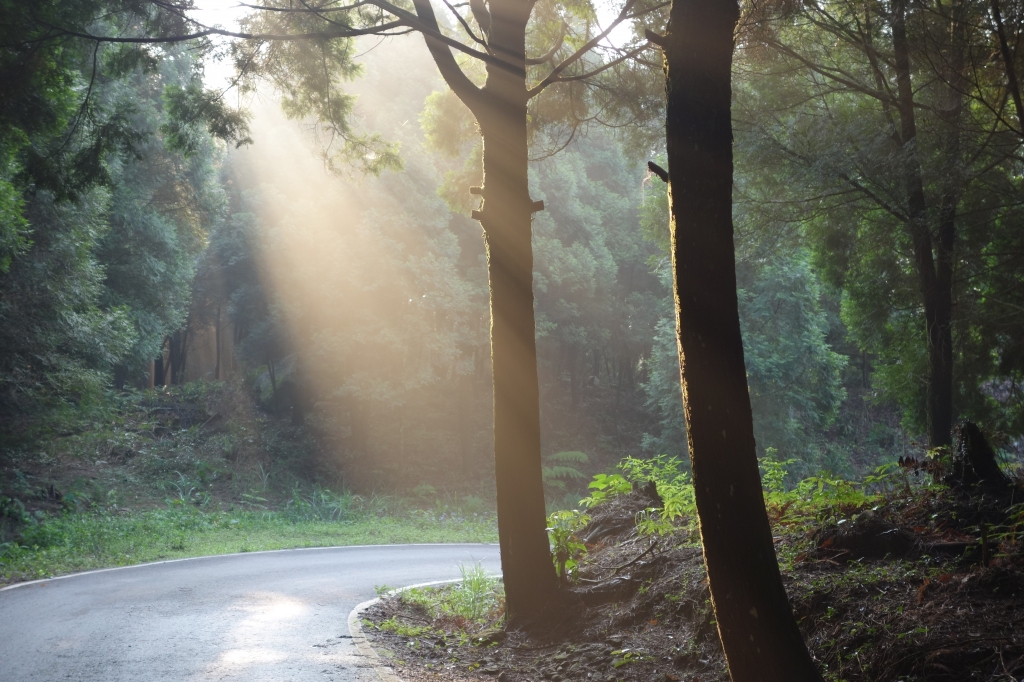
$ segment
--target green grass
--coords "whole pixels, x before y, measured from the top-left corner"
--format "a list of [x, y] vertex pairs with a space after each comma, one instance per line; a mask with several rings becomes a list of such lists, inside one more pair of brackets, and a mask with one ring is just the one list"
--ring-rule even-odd
[[70, 513], [28, 525], [17, 542], [0, 544], [0, 583], [8, 583], [106, 567], [121, 566], [161, 560], [241, 552], [307, 547], [378, 544], [457, 542], [493, 542], [498, 540], [494, 516], [474, 515], [462, 516], [415, 510], [401, 515], [351, 514], [339, 521], [299, 516], [293, 511], [203, 511], [186, 505], [172, 508], [126, 513], [108, 512]]
[[436, 624], [441, 621], [452, 621], [462, 630], [476, 630], [486, 625], [495, 623], [504, 613], [504, 588], [501, 578], [488, 574], [479, 562], [471, 566], [460, 565], [461, 579], [455, 583], [406, 589], [400, 591], [397, 596], [401, 603], [420, 607]]

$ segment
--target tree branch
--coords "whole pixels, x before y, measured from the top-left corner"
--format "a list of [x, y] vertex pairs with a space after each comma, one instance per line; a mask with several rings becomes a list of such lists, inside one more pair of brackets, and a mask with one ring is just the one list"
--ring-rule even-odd
[[1000, 47], [1000, 51], [1007, 77], [1007, 84], [1015, 106], [1020, 129], [1016, 132], [1024, 134], [1024, 106], [1017, 77], [1012, 54], [1007, 40], [998, 0], [990, 0], [994, 26]]
[[[471, 81], [456, 61], [449, 47], [434, 37], [433, 33], [440, 34], [435, 15], [429, 0], [413, 0], [420, 23], [430, 29], [430, 33], [424, 32], [425, 42], [444, 80], [456, 95], [475, 115], [478, 102], [481, 96], [481, 89]], [[496, 59], [490, 55], [486, 55], [491, 59]]]
[[618, 16], [610, 23], [608, 27], [578, 49], [554, 68], [544, 79], [528, 92], [528, 97], [533, 97], [556, 80], [559, 74], [581, 58], [608, 36], [612, 30], [629, 16], [629, 12], [638, 0], [627, 0]]
[[468, 23], [465, 19], [448, 0], [443, 0], [444, 3], [455, 16], [463, 28], [470, 38], [487, 49], [487, 45], [486, 41], [476, 35], [472, 30]]
[[[76, 37], [98, 42], [140, 44], [176, 43], [216, 36], [246, 40], [279, 41], [314, 40], [324, 40], [372, 35], [400, 35], [405, 32], [392, 32], [403, 27], [417, 31], [439, 42], [468, 55], [503, 68], [512, 69], [516, 68], [499, 58], [472, 48], [443, 34], [438, 27], [435, 19], [428, 25], [421, 18], [385, 0], [367, 0], [360, 5], [371, 5], [395, 16], [396, 20], [365, 28], [355, 28], [331, 21], [340, 28], [329, 30], [290, 34], [240, 32], [206, 26], [194, 20], [189, 20], [198, 30], [185, 34], [156, 37], [125, 37], [103, 36], [67, 29], [43, 22], [39, 24], [59, 32], [48, 39], [64, 36]], [[319, 14], [321, 10], [293, 8], [287, 11], [296, 13]], [[149, 0], [155, 4], [159, 0]], [[433, 18], [432, 8], [429, 16]]]
[[887, 102], [898, 106], [898, 103], [888, 93], [868, 87], [857, 82], [850, 76], [837, 69], [833, 69], [818, 64], [800, 54], [793, 49], [773, 39], [767, 39], [765, 43], [773, 48], [794, 59], [813, 71], [829, 79], [842, 84], [849, 88], [883, 102]]
[[560, 34], [558, 39], [550, 50], [541, 57], [533, 58], [526, 58], [526, 65], [539, 65], [549, 62], [563, 45], [566, 33], [566, 23], [562, 20], [560, 27]]
[[61, 36], [75, 37], [101, 43], [152, 44], [185, 42], [211, 36], [217, 36], [247, 40], [273, 41], [322, 40], [369, 35], [388, 35], [387, 31], [409, 25], [403, 19], [375, 26], [359, 29], [348, 27], [327, 31], [321, 31], [296, 34], [271, 34], [236, 32], [223, 29], [206, 27], [192, 33], [157, 37], [120, 37], [96, 35], [72, 30], [40, 22], [43, 25], [58, 31]]
[[538, 94], [549, 85], [553, 83], [578, 81], [590, 78], [619, 64], [637, 55], [653, 45], [648, 42], [591, 71], [571, 76], [559, 77], [552, 79], [549, 77], [544, 81], [528, 91], [527, 95], [530, 99]]
[[284, 13], [289, 13], [312, 14], [320, 15], [333, 12], [346, 12], [366, 5], [373, 4], [367, 0], [361, 0], [353, 4], [332, 7], [310, 8], [281, 7], [251, 4], [239, 1], [238, 6], [251, 10]]

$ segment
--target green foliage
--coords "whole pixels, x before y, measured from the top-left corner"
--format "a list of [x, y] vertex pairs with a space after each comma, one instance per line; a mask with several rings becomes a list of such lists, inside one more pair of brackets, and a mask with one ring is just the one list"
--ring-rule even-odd
[[[664, 317], [657, 323], [652, 349], [647, 380], [643, 386], [646, 397], [646, 408], [657, 418], [658, 426], [657, 432], [644, 434], [642, 443], [645, 451], [665, 453], [681, 458], [688, 458], [687, 440], [681, 388], [677, 341], [674, 317]], [[666, 270], [663, 275], [671, 275]]]
[[766, 448], [765, 456], [758, 460], [761, 473], [762, 486], [766, 495], [778, 494], [786, 490], [785, 481], [788, 466], [796, 462], [796, 459], [778, 460], [776, 448]]
[[[233, 56], [243, 78], [242, 90], [252, 92], [260, 78], [269, 80], [281, 92], [281, 108], [291, 119], [313, 119], [323, 161], [333, 171], [347, 172], [353, 164], [374, 177], [388, 170], [395, 171], [402, 169], [398, 143], [386, 141], [379, 133], [356, 133], [351, 124], [356, 97], [345, 91], [344, 85], [361, 74], [362, 69], [355, 61], [355, 40], [338, 38], [321, 40], [267, 41], [245, 41], [232, 44]], [[340, 21], [363, 23], [367, 19], [355, 12], [346, 18], [336, 11], [328, 16], [303, 12], [256, 12], [242, 21], [243, 29], [253, 33], [276, 34], [324, 32]]]
[[575, 465], [585, 464], [590, 460], [586, 453], [578, 451], [566, 451], [552, 454], [545, 458], [545, 463], [542, 467], [542, 478], [545, 485], [550, 489], [565, 491], [568, 482], [585, 478], [585, 476]]
[[287, 510], [279, 512], [264, 509], [204, 511], [192, 505], [173, 505], [167, 509], [133, 512], [101, 509], [91, 512], [71, 513], [22, 526], [15, 541], [0, 545], [0, 575], [6, 580], [43, 578], [75, 571], [132, 564], [169, 558], [300, 547], [419, 542], [495, 542], [496, 533], [492, 517], [483, 522], [427, 519], [398, 513], [362, 512], [346, 523], [296, 519]]
[[[607, 133], [591, 132], [587, 142], [536, 163], [531, 178], [531, 195], [545, 199], [546, 210], [534, 216], [534, 237], [537, 332], [542, 376], [550, 376], [552, 382], [566, 387], [569, 405], [579, 405], [587, 384], [602, 380], [632, 394], [646, 373], [654, 327], [661, 313], [662, 284], [649, 273], [647, 262], [656, 249], [641, 238], [637, 189], [643, 171], [631, 164], [617, 141]], [[601, 358], [613, 359], [619, 371], [602, 375]]]
[[[793, 518], [810, 517], [819, 520], [844, 518], [853, 511], [875, 503], [879, 494], [905, 482], [898, 478], [903, 471], [893, 463], [881, 465], [861, 481], [854, 481], [825, 473], [805, 478], [791, 488], [785, 484], [789, 468], [797, 459], [779, 460], [775, 449], [769, 448], [765, 456], [759, 460], [766, 503], [776, 518], [788, 515]], [[649, 459], [626, 457], [618, 466], [622, 474], [597, 474], [590, 486], [594, 493], [580, 502], [582, 507], [590, 508], [617, 495], [629, 492], [634, 485], [645, 485], [653, 481], [664, 503], [661, 508], [650, 508], [637, 513], [636, 524], [641, 534], [667, 534], [675, 531], [679, 520], [683, 520], [690, 530], [696, 529], [696, 504], [694, 488], [689, 475], [678, 458], [660, 455]]]
[[[825, 473], [805, 478], [792, 487], [786, 485], [788, 469], [796, 460], [779, 460], [775, 450], [770, 448], [767, 455], [759, 460], [766, 506], [774, 520], [833, 522], [877, 502], [883, 493], [907, 485], [904, 471], [894, 463], [879, 466], [860, 482]], [[626, 458], [618, 466], [623, 474], [598, 474], [590, 485], [595, 494], [581, 501], [581, 506], [590, 508], [617, 495], [629, 492], [634, 485], [643, 485], [654, 482], [664, 502], [663, 507], [643, 510], [636, 515], [636, 526], [641, 535], [662, 535], [676, 532], [681, 521], [689, 532], [695, 531], [697, 522], [694, 488], [689, 475], [677, 458], [661, 455], [650, 459]]]
[[[738, 211], [753, 229], [770, 234], [773, 241], [806, 244], [816, 273], [841, 302], [842, 331], [857, 350], [869, 352], [874, 366], [871, 388], [876, 403], [896, 403], [903, 412], [903, 426], [916, 434], [924, 430], [927, 384], [927, 342], [921, 282], [933, 277], [937, 261], [948, 269], [953, 307], [954, 412], [1017, 434], [1024, 428], [1021, 392], [1021, 307], [1005, 293], [1017, 290], [1022, 275], [1015, 259], [995, 255], [1020, 252], [1021, 234], [1017, 202], [1021, 181], [1018, 158], [1023, 139], [999, 112], [1005, 93], [1006, 74], [1001, 63], [988, 70], [965, 69], [962, 82], [950, 81], [950, 64], [961, 58], [972, 64], [980, 53], [996, 51], [984, 3], [957, 5], [956, 13], [907, 11], [906, 34], [912, 50], [907, 77], [915, 84], [911, 104], [894, 110], [888, 97], [899, 77], [892, 62], [880, 63], [878, 54], [893, 54], [894, 3], [865, 6], [841, 0], [794, 8], [784, 22], [762, 17], [772, 28], [770, 42], [754, 38], [737, 56], [746, 77], [737, 81], [735, 112]], [[914, 140], [900, 138], [901, 115], [913, 115]], [[935, 239], [945, 221], [953, 231], [945, 254]], [[916, 210], [907, 189], [916, 182], [921, 189]], [[823, 64], [839, 65], [845, 76], [838, 77]], [[1019, 26], [1019, 11], [1012, 9], [1011, 25]], [[846, 41], [851, 29], [862, 39]], [[781, 442], [770, 441], [786, 452], [793, 451]]]
[[578, 570], [579, 564], [587, 550], [585, 545], [577, 536], [578, 532], [584, 528], [590, 519], [588, 515], [578, 510], [562, 510], [551, 513], [547, 519], [547, 529], [556, 573], [562, 581], [575, 583], [578, 579]]
[[663, 505], [659, 512], [660, 517], [669, 522], [681, 517], [693, 517], [696, 509], [693, 485], [688, 471], [683, 470], [683, 463], [676, 457], [661, 454], [648, 459], [628, 457], [617, 465], [623, 472], [626, 479], [638, 484], [655, 483], [657, 490], [663, 501]]
[[238, 147], [252, 143], [248, 127], [249, 113], [229, 109], [223, 102], [222, 95], [203, 89], [200, 83], [192, 82], [184, 86], [177, 84], [168, 85], [163, 94], [164, 107], [167, 121], [159, 127], [169, 149], [180, 152], [186, 159], [202, 151], [209, 136], [233, 143]]
[[848, 517], [859, 510], [877, 503], [883, 495], [897, 488], [907, 489], [906, 472], [895, 463], [883, 464], [859, 481], [851, 480], [825, 473], [805, 478], [788, 490], [779, 485], [786, 475], [786, 462], [771, 461], [766, 458], [759, 461], [764, 470], [765, 498], [771, 516], [777, 520], [787, 519], [791, 521], [812, 520], [817, 523], [835, 522]]
[[[450, 89], [432, 92], [426, 99], [419, 120], [430, 148], [450, 157], [461, 157], [468, 146], [478, 141], [479, 136], [471, 113]], [[480, 157], [476, 158], [478, 166]]]
[[[10, 48], [0, 59], [3, 73], [21, 73], [24, 79], [5, 79], [0, 119], [0, 326], [0, 414], [33, 414], [57, 409], [62, 403], [86, 403], [112, 380], [119, 386], [144, 378], [165, 337], [176, 332], [184, 323], [196, 256], [205, 245], [205, 233], [219, 218], [223, 201], [217, 176], [218, 152], [208, 130], [200, 126], [191, 133], [188, 160], [177, 149], [185, 148], [161, 136], [186, 116], [205, 116], [206, 122], [242, 120], [220, 103], [186, 111], [202, 94], [199, 62], [181, 46], [134, 48], [66, 39], [58, 43], [42, 37], [56, 25], [76, 26], [103, 33], [173, 30], [181, 24], [154, 6], [134, 7], [98, 0], [60, 0], [40, 3], [27, 14], [10, 3], [0, 6], [5, 44]], [[218, 133], [241, 132], [238, 127], [213, 126]]]
[[616, 496], [629, 493], [632, 489], [632, 484], [620, 474], [609, 474], [599, 473], [594, 475], [593, 479], [587, 487], [592, 491], [589, 496], [581, 500], [579, 504], [585, 508], [591, 508]]
[[464, 630], [476, 630], [483, 625], [490, 624], [502, 614], [504, 607], [504, 594], [501, 579], [488, 574], [478, 561], [473, 566], [459, 565], [461, 577], [459, 581], [451, 585], [422, 587], [399, 590], [398, 597], [402, 602], [416, 605], [424, 609], [432, 620], [443, 619], [453, 619]]
[[1017, 504], [1008, 510], [1006, 523], [995, 529], [991, 534], [992, 539], [999, 545], [1002, 552], [1010, 556], [1019, 556], [1024, 555], [1024, 504]]
[[310, 492], [304, 493], [298, 488], [294, 489], [292, 497], [284, 511], [289, 517], [298, 521], [310, 521], [333, 522], [346, 521], [355, 514], [353, 495], [346, 493], [337, 493], [316, 484]]
[[616, 496], [630, 492], [634, 487], [654, 483], [663, 502], [662, 506], [641, 511], [636, 518], [637, 527], [642, 534], [664, 534], [673, 532], [676, 519], [685, 518], [693, 525], [696, 511], [694, 492], [689, 473], [683, 470], [682, 462], [676, 457], [662, 454], [649, 459], [627, 457], [617, 465], [623, 474], [597, 474], [588, 487], [593, 491], [590, 496], [580, 501], [581, 507], [591, 508]]
[[96, 256], [99, 241], [108, 228], [103, 219], [109, 195], [100, 190], [93, 190], [76, 205], [58, 203], [47, 193], [38, 193], [26, 207], [26, 215], [33, 227], [33, 247], [14, 261], [8, 271], [0, 276], [0, 292], [4, 292], [0, 306], [0, 412], [26, 411], [70, 399], [83, 399], [98, 392], [114, 367], [135, 342], [126, 307], [100, 308], [105, 273]]
[[30, 246], [28, 222], [24, 216], [24, 199], [22, 194], [12, 181], [12, 164], [10, 159], [0, 157], [0, 215], [0, 275], [7, 273], [14, 258], [24, 253]]
[[[773, 447], [798, 459], [797, 474], [805, 474], [826, 465], [821, 435], [832, 423], [846, 394], [840, 378], [847, 359], [832, 349], [828, 339], [832, 327], [823, 305], [823, 295], [806, 253], [799, 252], [762, 257], [757, 242], [744, 246], [754, 252], [751, 258], [738, 257], [737, 270], [740, 319], [743, 332], [744, 352], [756, 440], [763, 447]], [[670, 454], [681, 459], [687, 458], [685, 423], [683, 411], [674, 318], [665, 316], [658, 322], [645, 390], [648, 408], [659, 417], [659, 430], [644, 437], [644, 449]]]
[[837, 514], [842, 518], [851, 510], [862, 508], [875, 498], [865, 492], [863, 484], [823, 474], [819, 476], [809, 477], [800, 482], [793, 491], [794, 497], [798, 500], [806, 502], [812, 509], [816, 509], [820, 518], [824, 518]]
[[816, 470], [822, 463], [814, 445], [815, 436], [831, 425], [845, 396], [840, 374], [846, 363], [846, 357], [835, 352], [829, 344], [830, 323], [822, 304], [822, 294], [806, 253], [798, 252], [789, 257], [775, 257], [754, 265], [747, 260], [738, 267], [741, 325], [744, 335], [744, 353], [753, 412], [755, 416], [755, 437], [762, 447], [774, 447], [803, 462], [803, 473]]
[[[135, 77], [130, 93], [135, 95], [134, 127], [146, 133], [146, 141], [139, 146], [141, 158], [113, 159], [110, 164], [113, 183], [109, 218], [110, 230], [100, 242], [97, 255], [106, 268], [105, 290], [100, 304], [127, 308], [136, 331], [136, 344], [118, 366], [117, 385], [148, 379], [149, 364], [160, 352], [165, 339], [182, 329], [186, 322], [197, 257], [206, 245], [207, 232], [222, 220], [226, 202], [218, 173], [221, 155], [205, 126], [194, 126], [186, 149], [170, 130], [172, 112], [164, 90], [203, 92], [192, 72], [193, 65], [183, 54], [145, 79]], [[193, 115], [178, 111], [174, 115]]]
[[400, 636], [407, 637], [418, 637], [435, 632], [434, 628], [430, 626], [409, 624], [395, 616], [392, 616], [376, 624], [368, 620], [364, 620], [364, 625], [376, 627], [378, 629], [385, 632], [391, 632]]
[[459, 565], [461, 579], [451, 592], [450, 600], [444, 604], [445, 611], [474, 622], [489, 616], [500, 609], [503, 600], [500, 588], [501, 584], [500, 579], [487, 574], [481, 563], [477, 562], [469, 568], [464, 564]]

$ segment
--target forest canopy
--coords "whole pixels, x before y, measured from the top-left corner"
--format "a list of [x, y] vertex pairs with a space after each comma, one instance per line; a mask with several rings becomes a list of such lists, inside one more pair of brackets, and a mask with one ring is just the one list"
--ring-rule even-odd
[[[490, 467], [490, 361], [484, 245], [472, 217], [482, 153], [474, 119], [425, 57], [421, 40], [397, 36], [372, 51], [375, 38], [233, 42], [232, 56], [243, 69], [234, 90], [208, 81], [227, 42], [101, 42], [87, 36], [172, 37], [194, 33], [194, 16], [147, 2], [64, 0], [3, 6], [0, 131], [0, 408], [12, 443], [23, 425], [58, 410], [100, 399], [106, 391], [201, 380], [245, 380], [268, 410], [291, 414], [327, 442], [352, 486], [473, 485]], [[969, 418], [984, 425], [1007, 455], [1019, 456], [1024, 431], [1021, 272], [1021, 144], [1018, 45], [1024, 19], [1018, 4], [962, 3], [950, 7], [832, 2], [796, 5], [751, 4], [743, 8], [734, 63], [736, 261], [746, 366], [760, 456], [796, 460], [793, 476], [825, 470], [854, 476], [916, 449], [945, 444], [935, 420]], [[664, 8], [640, 3], [610, 48], [588, 54], [584, 71], [612, 65], [591, 79], [556, 83], [530, 104], [530, 194], [545, 205], [533, 221], [533, 275], [544, 454], [585, 451], [595, 471], [628, 455], [686, 454], [668, 263], [668, 210], [663, 184], [644, 164], [664, 159], [661, 63], [645, 46], [645, 29], [663, 30]], [[542, 5], [532, 20], [529, 45], [569, 50], [606, 16]], [[295, 26], [287, 16], [254, 13], [238, 26], [252, 35]], [[482, 29], [482, 18], [465, 8], [441, 22], [441, 33]]]

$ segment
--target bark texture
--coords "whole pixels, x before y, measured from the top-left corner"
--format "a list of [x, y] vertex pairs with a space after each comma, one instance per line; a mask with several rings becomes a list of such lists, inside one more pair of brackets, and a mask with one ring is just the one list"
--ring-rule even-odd
[[674, 290], [683, 395], [701, 536], [718, 627], [732, 679], [736, 682], [795, 682], [820, 680], [792, 614], [779, 571], [759, 477], [738, 313], [732, 219], [731, 59], [738, 6], [735, 0], [675, 0], [671, 7], [669, 33], [663, 40], [667, 80], [667, 140]]

